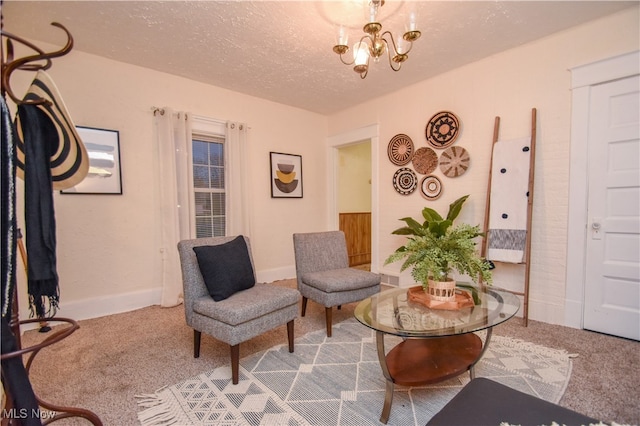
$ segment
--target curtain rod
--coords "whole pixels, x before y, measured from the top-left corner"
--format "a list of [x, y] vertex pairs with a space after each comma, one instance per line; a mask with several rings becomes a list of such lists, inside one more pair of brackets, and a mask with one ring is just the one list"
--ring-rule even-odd
[[[228, 121], [219, 119], [216, 119], [208, 117], [203, 116], [195, 115], [192, 114], [192, 118], [213, 123], [227, 125]], [[162, 108], [153, 106], [152, 105], [151, 110], [154, 116], [158, 114], [162, 115], [166, 114], [164, 108]], [[247, 129], [251, 129], [251, 127], [245, 124], [247, 128]], [[242, 126], [243, 123], [238, 123]], [[232, 125], [233, 127], [233, 122]]]
[[[155, 107], [151, 107], [152, 112], [155, 117], [157, 114], [164, 115], [165, 113], [165, 109], [163, 108]], [[180, 111], [173, 114], [179, 119], [181, 118], [181, 114], [184, 114], [184, 119], [186, 120], [188, 114]]]
[[152, 105], [151, 110], [154, 116], [159, 113], [160, 115], [164, 115], [165, 112], [163, 108], [160, 108], [158, 107], [153, 106]]

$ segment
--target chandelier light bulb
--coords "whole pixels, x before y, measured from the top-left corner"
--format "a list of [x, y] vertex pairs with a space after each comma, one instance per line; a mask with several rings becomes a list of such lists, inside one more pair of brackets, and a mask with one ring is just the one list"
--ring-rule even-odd
[[336, 37], [336, 45], [343, 46], [348, 46], [348, 35], [346, 30], [344, 26], [340, 25], [338, 29]]
[[416, 40], [421, 37], [421, 32], [417, 28], [417, 15], [415, 11], [412, 11], [409, 16], [409, 18], [405, 25], [405, 32], [402, 38], [407, 41], [412, 42]]
[[380, 4], [380, 0], [364, 0], [365, 6], [364, 5], [365, 19], [370, 23], [377, 22], [377, 17], [378, 11]]
[[417, 25], [416, 21], [417, 21], [416, 13], [412, 11], [409, 17], [409, 21], [407, 25], [407, 32], [412, 31], [416, 31], [417, 29]]
[[376, 22], [376, 18], [377, 12], [375, 7], [371, 6], [370, 5], [369, 12], [368, 22]]
[[362, 41], [355, 44], [354, 43], [353, 50], [354, 62], [356, 66], [362, 65], [366, 65], [368, 61], [369, 57], [369, 47], [367, 43]]
[[407, 53], [409, 48], [410, 48], [410, 42], [404, 39], [401, 33], [400, 36], [395, 37], [396, 43], [396, 52], [401, 55]]

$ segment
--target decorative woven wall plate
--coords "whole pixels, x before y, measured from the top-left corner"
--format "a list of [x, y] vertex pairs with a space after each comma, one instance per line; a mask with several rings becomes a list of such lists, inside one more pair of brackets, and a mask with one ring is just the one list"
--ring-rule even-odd
[[405, 134], [396, 134], [390, 141], [388, 145], [388, 156], [390, 161], [394, 164], [400, 166], [408, 164], [411, 160], [414, 153], [414, 145], [410, 137]]
[[412, 163], [415, 171], [421, 174], [428, 174], [432, 172], [437, 168], [438, 164], [438, 156], [436, 152], [432, 149], [428, 147], [424, 147], [417, 149], [413, 156]]
[[467, 151], [463, 148], [459, 146], [453, 146], [448, 148], [441, 154], [439, 164], [441, 172], [446, 176], [451, 178], [460, 176], [460, 175], [464, 174], [469, 167], [470, 161], [470, 157]]
[[435, 200], [441, 196], [442, 192], [442, 184], [439, 178], [433, 175], [429, 175], [422, 179], [421, 184], [420, 191], [423, 197], [429, 200]]
[[417, 176], [414, 171], [408, 168], [401, 168], [396, 171], [393, 177], [393, 185], [395, 190], [399, 193], [403, 195], [408, 195], [414, 192], [417, 186], [418, 182]]
[[454, 113], [447, 111], [443, 111], [433, 115], [427, 124], [425, 133], [427, 141], [431, 146], [437, 149], [443, 149], [453, 144], [458, 136], [460, 125], [458, 117]]

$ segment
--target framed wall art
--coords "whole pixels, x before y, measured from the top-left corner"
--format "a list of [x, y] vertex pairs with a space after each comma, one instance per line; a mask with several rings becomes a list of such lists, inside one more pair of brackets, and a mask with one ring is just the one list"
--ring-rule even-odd
[[270, 166], [271, 198], [303, 198], [302, 168], [302, 159], [300, 155], [289, 154], [274, 152], [270, 152]]
[[89, 171], [84, 180], [72, 188], [61, 190], [61, 194], [109, 194], [122, 195], [122, 188], [120, 162], [119, 133], [117, 130], [111, 130], [94, 128], [79, 126], [75, 127], [86, 149], [89, 159]]

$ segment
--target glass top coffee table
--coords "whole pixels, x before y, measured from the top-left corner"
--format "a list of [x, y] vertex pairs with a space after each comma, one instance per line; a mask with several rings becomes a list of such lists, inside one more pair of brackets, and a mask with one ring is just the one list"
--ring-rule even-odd
[[[519, 309], [520, 302], [517, 296], [508, 291], [492, 287], [474, 288], [477, 297], [474, 306], [456, 310], [442, 310], [428, 307], [418, 302], [409, 301], [407, 296], [408, 288], [397, 288], [385, 291], [359, 302], [354, 313], [358, 321], [376, 331], [376, 340], [378, 357], [386, 382], [385, 400], [380, 421], [386, 424], [389, 417], [393, 396], [394, 384], [406, 386], [416, 386], [440, 382], [469, 371], [473, 379], [475, 375], [473, 367], [479, 361], [490, 342], [493, 327], [513, 317]], [[384, 345], [384, 334], [399, 336], [404, 339], [386, 354]], [[474, 332], [488, 330], [484, 343]]]

